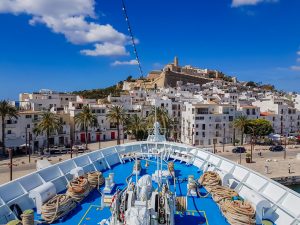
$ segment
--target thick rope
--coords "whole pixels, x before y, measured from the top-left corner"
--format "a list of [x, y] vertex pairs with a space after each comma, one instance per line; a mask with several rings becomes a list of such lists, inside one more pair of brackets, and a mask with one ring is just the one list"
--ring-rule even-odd
[[25, 210], [21, 215], [22, 220], [22, 224], [25, 225], [34, 225], [34, 211], [32, 210]]
[[141, 169], [141, 164], [140, 160], [136, 160], [134, 164], [133, 171], [140, 171]]
[[174, 162], [169, 162], [168, 165], [168, 170], [170, 174], [170, 175], [174, 177], [175, 175]]
[[232, 225], [255, 225], [255, 211], [249, 202], [240, 200], [234, 200], [233, 201], [234, 197], [238, 197], [238, 193], [231, 189], [227, 187], [221, 186], [221, 179], [217, 172], [210, 171], [204, 173], [198, 180], [199, 184], [203, 185], [209, 193], [211, 193], [213, 199], [220, 207], [223, 214], [228, 221]]
[[91, 190], [91, 188], [87, 178], [83, 176], [81, 176], [79, 177], [74, 179], [73, 181], [69, 182], [68, 187], [66, 194], [68, 196], [75, 200], [76, 202], [80, 202], [86, 197], [87, 197]]
[[249, 202], [238, 200], [230, 201], [232, 200], [225, 200], [221, 205], [221, 210], [223, 214], [231, 225], [255, 225], [255, 211], [252, 207]]
[[176, 209], [181, 212], [183, 213], [185, 212], [187, 207], [186, 206], [186, 197], [180, 196], [182, 197], [177, 197], [176, 200]]
[[101, 187], [105, 182], [105, 178], [104, 178], [102, 173], [98, 171], [96, 171], [88, 173], [87, 178], [89, 183], [92, 188], [98, 187], [98, 189], [100, 185]]
[[76, 202], [70, 197], [64, 194], [59, 194], [54, 197], [44, 204], [41, 209], [42, 218], [48, 223], [50, 224], [69, 213], [70, 211], [76, 207]]

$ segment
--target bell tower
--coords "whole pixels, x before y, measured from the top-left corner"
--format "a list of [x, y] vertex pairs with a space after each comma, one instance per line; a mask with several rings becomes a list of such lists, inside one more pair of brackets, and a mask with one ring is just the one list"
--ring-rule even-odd
[[174, 66], [177, 67], [179, 66], [178, 57], [176, 55], [174, 58]]

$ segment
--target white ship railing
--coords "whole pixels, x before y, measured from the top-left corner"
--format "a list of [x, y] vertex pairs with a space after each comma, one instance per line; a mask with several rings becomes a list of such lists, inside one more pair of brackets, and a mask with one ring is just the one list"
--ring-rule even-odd
[[57, 192], [65, 191], [68, 181], [72, 179], [71, 170], [77, 167], [82, 167], [85, 172], [97, 170], [101, 171], [107, 169], [116, 164], [123, 163], [122, 156], [130, 153], [139, 152], [147, 153], [151, 154], [151, 152], [163, 150], [165, 151], [164, 157], [169, 158], [169, 157], [192, 164], [202, 170], [207, 170], [209, 165], [210, 170], [222, 171], [226, 173], [232, 174], [237, 184], [235, 190], [243, 197], [250, 198], [246, 194], [250, 189], [271, 203], [271, 208], [265, 211], [264, 217], [273, 221], [278, 225], [295, 225], [300, 224], [300, 194], [299, 194], [284, 186], [254, 171], [220, 156], [214, 154], [205, 149], [201, 149], [183, 144], [168, 142], [153, 142], [147, 141], [143, 142], [136, 142], [110, 147], [84, 154], [72, 159], [61, 162], [44, 169], [35, 172], [0, 186], [0, 224], [6, 224], [8, 220], [16, 219], [15, 215], [9, 208], [14, 204], [18, 204], [23, 210], [35, 207], [34, 203], [28, 196], [31, 190], [47, 182], [51, 182], [55, 185]]

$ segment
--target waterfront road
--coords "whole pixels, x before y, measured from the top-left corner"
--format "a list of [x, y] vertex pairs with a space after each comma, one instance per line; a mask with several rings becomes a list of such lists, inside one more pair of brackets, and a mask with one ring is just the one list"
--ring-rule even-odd
[[[269, 152], [269, 146], [255, 146], [255, 151], [253, 151], [253, 163], [246, 163], [245, 159], [246, 153], [241, 154], [242, 156], [242, 165], [246, 166], [254, 170], [271, 178], [291, 176], [300, 176], [300, 159], [297, 159], [296, 155], [300, 153], [300, 145], [296, 146], [288, 145], [286, 153], [286, 159], [284, 159], [284, 152]], [[40, 158], [37, 156], [32, 156], [31, 163], [28, 162], [28, 157], [26, 156], [18, 157], [13, 159], [13, 179], [23, 176], [36, 170], [36, 160]], [[235, 162], [239, 162], [239, 154], [233, 153], [231, 151], [233, 147], [228, 145], [224, 149], [223, 153], [223, 146], [217, 146], [217, 154], [221, 156], [225, 157]], [[9, 168], [8, 163], [10, 162], [6, 159], [4, 160], [0, 160], [0, 185], [9, 181]], [[46, 158], [53, 164], [70, 158], [70, 154], [62, 154], [58, 155], [52, 155]], [[108, 141], [100, 143], [102, 148], [110, 146], [116, 145], [116, 141]], [[89, 144], [89, 152], [99, 148], [99, 143]], [[250, 147], [249, 145], [245, 145], [246, 149], [249, 151]], [[257, 154], [261, 151], [262, 155], [261, 157]], [[268, 171], [265, 170], [267, 165]], [[290, 174], [289, 171], [289, 164], [290, 166]]]

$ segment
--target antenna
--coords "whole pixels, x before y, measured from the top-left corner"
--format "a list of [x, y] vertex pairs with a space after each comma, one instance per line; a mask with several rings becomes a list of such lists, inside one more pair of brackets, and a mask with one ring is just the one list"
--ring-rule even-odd
[[121, 0], [122, 2], [122, 11], [123, 9], [125, 19], [127, 23], [128, 29], [131, 39], [132, 44], [134, 51], [134, 53], [136, 57], [136, 59], [138, 63], [139, 70], [142, 78], [144, 77], [143, 74], [143, 72], [140, 61], [137, 50], [135, 41], [133, 33], [131, 27], [127, 12], [125, 4], [125, 0]]
[[[156, 127], [157, 119], [157, 108], [155, 104], [154, 108], [155, 106], [155, 125]], [[154, 90], [156, 95], [156, 93], [157, 89], [157, 85], [155, 82], [154, 86]], [[156, 98], [157, 96], [154, 97]]]

